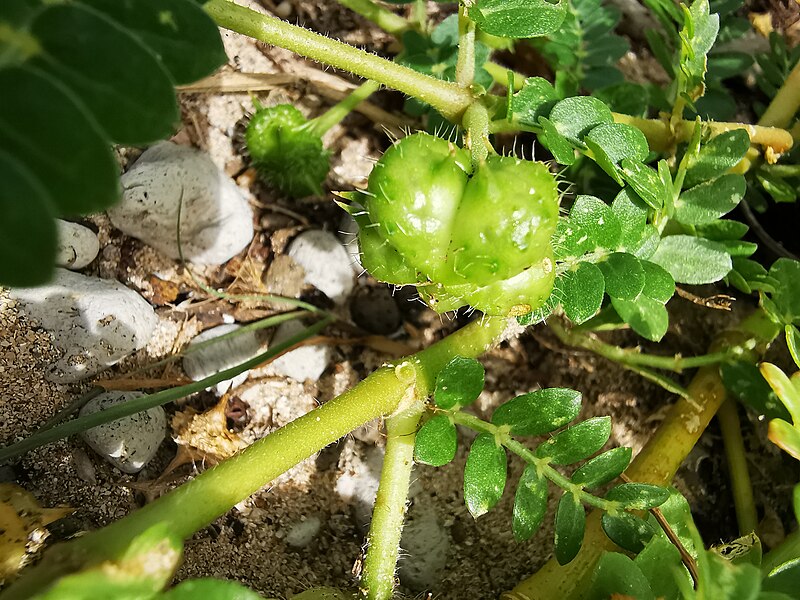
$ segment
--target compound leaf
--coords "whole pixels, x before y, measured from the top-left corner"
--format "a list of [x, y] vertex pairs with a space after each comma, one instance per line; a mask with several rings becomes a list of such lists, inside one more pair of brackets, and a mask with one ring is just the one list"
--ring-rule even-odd
[[539, 474], [535, 465], [527, 465], [519, 481], [515, 496], [513, 511], [512, 530], [516, 541], [524, 541], [529, 539], [540, 527], [547, 510], [547, 504], [548, 486], [546, 478]]
[[466, 406], [475, 401], [483, 389], [485, 372], [482, 364], [475, 359], [456, 356], [438, 373], [434, 395], [434, 401], [438, 407], [449, 410]]
[[491, 421], [496, 426], [509, 425], [511, 435], [528, 436], [533, 436], [545, 434], [562, 427], [576, 418], [580, 412], [581, 404], [581, 394], [577, 391], [565, 388], [547, 388], [518, 396], [501, 405], [494, 411]]
[[577, 555], [582, 543], [585, 530], [586, 517], [584, 508], [575, 495], [566, 491], [562, 496], [559, 502], [555, 519], [555, 555], [558, 562], [562, 566], [568, 563]]
[[609, 439], [611, 432], [611, 417], [605, 416], [591, 418], [566, 429], [538, 446], [535, 454], [540, 458], [547, 458], [553, 464], [569, 465], [587, 458], [599, 450]]
[[455, 426], [446, 415], [440, 415], [435, 416], [423, 424], [417, 433], [415, 440], [415, 458], [417, 462], [437, 467], [442, 466], [452, 461], [457, 449], [457, 434]]
[[475, 439], [470, 449], [464, 472], [464, 495], [467, 508], [474, 518], [480, 517], [497, 504], [503, 494], [507, 475], [507, 456], [504, 448], [496, 443], [495, 437], [488, 433], [481, 433]]

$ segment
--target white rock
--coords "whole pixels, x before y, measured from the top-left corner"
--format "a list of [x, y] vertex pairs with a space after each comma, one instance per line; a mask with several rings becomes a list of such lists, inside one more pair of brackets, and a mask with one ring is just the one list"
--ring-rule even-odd
[[[84, 432], [81, 436], [91, 448], [114, 466], [127, 473], [137, 473], [152, 459], [165, 437], [167, 424], [165, 412], [162, 407], [158, 406], [121, 419], [95, 427]], [[82, 416], [103, 410], [113, 405], [143, 396], [141, 392], [106, 392], [94, 398], [81, 409], [80, 414]]]
[[426, 503], [415, 503], [409, 511], [408, 518], [403, 530], [400, 546], [402, 557], [398, 564], [398, 573], [402, 584], [416, 593], [433, 588], [438, 584], [445, 566], [450, 543], [450, 536], [438, 517], [434, 508]]
[[[239, 364], [257, 355], [261, 349], [261, 342], [257, 331], [249, 332], [212, 344], [185, 356], [182, 361], [184, 370], [192, 380], [197, 381]], [[239, 324], [225, 324], [204, 331], [195, 337], [189, 344], [189, 348], [198, 344], [231, 332], [241, 328]], [[247, 379], [248, 375], [247, 371], [230, 380], [219, 383], [213, 389], [218, 396], [225, 394], [228, 390], [241, 384]]]
[[99, 242], [95, 233], [90, 229], [79, 224], [61, 220], [57, 220], [58, 232], [58, 244], [56, 262], [58, 266], [76, 270], [84, 268], [95, 259], [99, 251]]
[[[325, 370], [332, 359], [332, 351], [328, 345], [307, 345], [302, 346], [283, 355], [272, 362], [267, 369], [267, 373], [289, 377], [300, 382], [308, 380], [316, 382]], [[304, 329], [303, 325], [296, 320], [291, 320], [278, 326], [271, 342], [272, 347], [297, 334]]]
[[340, 304], [344, 303], [354, 287], [354, 274], [351, 265], [352, 260], [346, 249], [333, 234], [319, 230], [309, 230], [296, 237], [288, 247], [287, 254], [305, 270], [305, 282], [320, 290], [335, 303]]
[[319, 533], [322, 523], [319, 517], [311, 516], [302, 521], [298, 522], [291, 527], [286, 536], [285, 540], [288, 545], [297, 548], [302, 548], [308, 546]]
[[56, 347], [62, 351], [62, 357], [50, 367], [47, 378], [57, 382], [74, 382], [96, 374], [147, 344], [158, 322], [153, 308], [141, 296], [116, 281], [96, 278], [56, 268], [53, 282], [40, 287], [11, 289], [11, 296], [18, 301], [23, 312], [52, 335]]
[[352, 505], [357, 526], [365, 533], [368, 529], [379, 484], [379, 480], [383, 462], [384, 452], [382, 448], [377, 446], [357, 445], [358, 451], [347, 457], [344, 467], [335, 484], [335, 490], [341, 498]]
[[125, 233], [140, 239], [172, 258], [178, 259], [177, 226], [180, 206], [181, 243], [185, 259], [198, 263], [217, 264], [226, 262], [248, 245], [253, 236], [252, 211], [243, 193], [229, 177], [216, 167], [208, 155], [195, 149], [163, 141], [148, 149], [122, 177], [123, 200], [107, 212], [113, 224]]

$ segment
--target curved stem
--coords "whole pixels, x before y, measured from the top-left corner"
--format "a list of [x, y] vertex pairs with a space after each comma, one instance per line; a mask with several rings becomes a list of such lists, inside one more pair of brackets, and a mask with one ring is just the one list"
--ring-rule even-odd
[[366, 590], [365, 597], [369, 600], [390, 600], [394, 589], [395, 573], [412, 469], [415, 439], [418, 423], [424, 409], [424, 403], [420, 402], [404, 413], [390, 417], [386, 421], [387, 437], [385, 455], [368, 538], [368, 544], [361, 584], [362, 589]]
[[400, 35], [404, 32], [413, 27], [413, 24], [401, 16], [394, 13], [370, 0], [337, 0], [339, 4], [353, 11], [374, 23], [380, 28], [393, 35]]
[[785, 128], [791, 123], [794, 116], [800, 108], [800, 63], [797, 63], [787, 77], [782, 86], [769, 105], [759, 120], [759, 125]]
[[459, 2], [458, 23], [458, 51], [456, 67], [456, 81], [461, 86], [467, 88], [472, 85], [474, 80], [475, 68], [475, 47], [476, 27], [474, 22], [468, 17], [465, 5]]
[[742, 436], [741, 426], [735, 401], [728, 399], [721, 406], [717, 415], [722, 434], [729, 471], [735, 509], [740, 535], [747, 535], [755, 531], [758, 524], [758, 520], [753, 495], [753, 490], [747, 464], [746, 453]]
[[321, 137], [329, 130], [340, 122], [358, 106], [358, 105], [380, 89], [381, 84], [372, 80], [367, 80], [341, 101], [329, 109], [323, 114], [311, 120], [308, 125], [311, 130]]
[[428, 103], [450, 120], [458, 122], [463, 112], [472, 101], [469, 91], [456, 84], [436, 79], [378, 56], [272, 17], [235, 4], [228, 0], [209, 0], [203, 5], [206, 11], [219, 26], [244, 34], [263, 42], [285, 48], [312, 59], [378, 82]]

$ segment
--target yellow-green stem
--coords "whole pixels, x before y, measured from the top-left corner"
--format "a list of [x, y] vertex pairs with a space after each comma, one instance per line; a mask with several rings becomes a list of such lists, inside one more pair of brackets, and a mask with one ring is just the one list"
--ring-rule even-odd
[[791, 124], [792, 120], [800, 107], [800, 61], [791, 71], [784, 83], [759, 120], [758, 125], [765, 126], [784, 128]]
[[395, 573], [413, 463], [415, 436], [419, 420], [424, 410], [424, 402], [420, 400], [403, 413], [390, 417], [386, 421], [387, 438], [385, 455], [369, 533], [367, 551], [361, 583], [361, 588], [365, 590], [365, 597], [369, 600], [389, 600], [392, 596], [395, 580]]
[[380, 89], [381, 84], [375, 81], [367, 80], [353, 91], [341, 101], [329, 109], [323, 114], [311, 120], [308, 126], [320, 137], [340, 122], [360, 104]]
[[457, 61], [456, 68], [456, 80], [459, 85], [466, 88], [472, 85], [474, 80], [475, 68], [475, 43], [476, 29], [475, 24], [468, 16], [464, 4], [460, 2], [458, 16], [458, 32], [459, 36]]
[[308, 58], [342, 69], [367, 79], [372, 79], [431, 105], [451, 121], [458, 122], [463, 112], [472, 101], [471, 93], [457, 84], [436, 79], [378, 56], [278, 19], [235, 4], [228, 0], [209, 0], [203, 5], [206, 11], [220, 27], [232, 30], [266, 43], [288, 49]]
[[385, 31], [393, 35], [400, 35], [412, 27], [412, 23], [401, 16], [394, 13], [370, 0], [336, 0], [343, 6], [359, 14], [372, 22]]
[[742, 436], [737, 404], [734, 400], [728, 399], [721, 406], [718, 412], [717, 417], [721, 429], [728, 465], [735, 508], [740, 535], [745, 536], [755, 531], [757, 526], [758, 522], [751, 481], [747, 464], [746, 453]]

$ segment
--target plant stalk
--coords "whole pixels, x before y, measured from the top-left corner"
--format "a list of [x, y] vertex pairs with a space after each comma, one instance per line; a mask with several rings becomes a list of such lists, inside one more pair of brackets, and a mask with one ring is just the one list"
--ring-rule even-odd
[[184, 539], [204, 527], [280, 475], [297, 464], [354, 429], [377, 417], [394, 413], [409, 397], [409, 389], [414, 390], [411, 399], [425, 398], [432, 393], [438, 372], [455, 356], [475, 357], [487, 351], [505, 331], [508, 320], [497, 317], [483, 317], [422, 351], [376, 371], [352, 389], [261, 439], [242, 451], [141, 509], [102, 529], [50, 549], [39, 564], [25, 572], [20, 580], [0, 596], [5, 600], [30, 598], [61, 576], [101, 563], [119, 559], [136, 536], [156, 525], [172, 536]]
[[471, 93], [457, 84], [439, 80], [375, 55], [300, 27], [235, 4], [228, 0], [209, 0], [204, 5], [205, 10], [219, 26], [246, 35], [263, 42], [293, 51], [303, 56], [378, 82], [428, 103], [453, 122], [459, 122], [463, 112], [472, 101]]
[[369, 600], [390, 600], [394, 591], [395, 573], [412, 469], [415, 439], [418, 424], [424, 409], [424, 403], [418, 402], [405, 412], [386, 419], [387, 438], [385, 455], [368, 538], [368, 545], [360, 587], [365, 590], [365, 597]]
[[[657, 430], [631, 464], [625, 474], [632, 480], [659, 485], [668, 485], [679, 467], [696, 443], [726, 397], [726, 391], [716, 366], [705, 366], [699, 370], [688, 387], [690, 399], [679, 398]], [[583, 598], [589, 591], [588, 587], [596, 564], [603, 552], [618, 549], [603, 533], [600, 523], [601, 513], [595, 510], [588, 516], [584, 541], [578, 556], [567, 565], [561, 566], [552, 559], [536, 573], [502, 596], [502, 600], [548, 600], [555, 598], [570, 600]], [[758, 344], [741, 358], [755, 361], [778, 335], [781, 330], [760, 308], [743, 321], [733, 330], [721, 334], [711, 349], [712, 352], [741, 343], [750, 338], [758, 339]]]
[[321, 115], [313, 119], [309, 123], [310, 129], [319, 136], [321, 137], [353, 111], [358, 105], [380, 89], [381, 84], [372, 80], [367, 80], [353, 91], [345, 98]]
[[745, 536], [755, 531], [758, 524], [758, 520], [753, 495], [751, 480], [749, 474], [737, 405], [733, 399], [727, 399], [721, 406], [718, 412], [717, 417], [721, 429], [729, 471], [736, 515], [740, 535]]
[[800, 63], [797, 63], [787, 77], [780, 89], [771, 102], [757, 123], [762, 126], [785, 128], [791, 123], [794, 116], [800, 108]]
[[468, 17], [465, 5], [459, 2], [458, 17], [458, 50], [456, 68], [456, 82], [462, 87], [467, 88], [473, 84], [475, 72], [475, 47], [476, 27], [474, 22]]
[[339, 4], [349, 9], [367, 19], [371, 21], [381, 29], [393, 35], [398, 36], [412, 27], [413, 24], [401, 16], [394, 13], [370, 0], [337, 0]]

